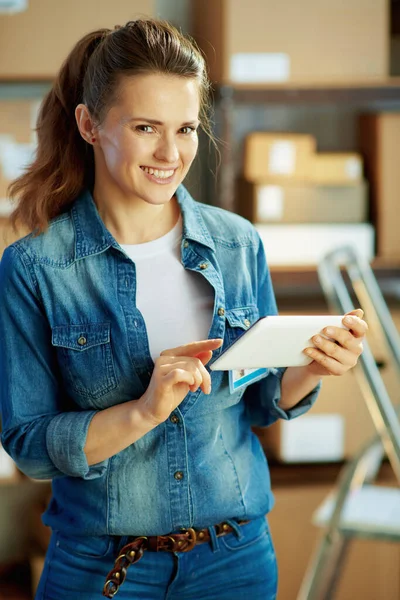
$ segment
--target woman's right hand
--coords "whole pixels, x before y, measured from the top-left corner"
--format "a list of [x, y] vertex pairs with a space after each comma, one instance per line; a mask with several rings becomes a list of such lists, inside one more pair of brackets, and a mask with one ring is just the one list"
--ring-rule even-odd
[[148, 388], [139, 401], [143, 417], [151, 423], [154, 427], [166, 420], [174, 409], [181, 403], [189, 391], [195, 391], [200, 387], [205, 394], [209, 394], [211, 390], [211, 378], [205, 366], [211, 359], [213, 351], [220, 347], [223, 342], [222, 338], [212, 340], [205, 340], [191, 343], [161, 352], [160, 356], [155, 362], [155, 367]]

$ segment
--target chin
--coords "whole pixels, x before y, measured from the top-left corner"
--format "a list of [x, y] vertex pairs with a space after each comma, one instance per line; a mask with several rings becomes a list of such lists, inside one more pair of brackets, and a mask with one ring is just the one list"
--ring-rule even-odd
[[146, 193], [138, 195], [143, 201], [154, 206], [168, 203], [172, 198], [176, 190], [176, 186], [168, 185], [163, 190], [159, 190], [155, 193]]

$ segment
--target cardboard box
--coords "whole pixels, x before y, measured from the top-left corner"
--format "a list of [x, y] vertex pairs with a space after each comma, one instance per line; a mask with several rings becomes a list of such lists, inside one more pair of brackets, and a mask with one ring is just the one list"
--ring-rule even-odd
[[42, 573], [44, 568], [45, 560], [45, 555], [39, 554], [32, 554], [30, 557], [31, 584], [31, 590], [32, 596], [34, 599], [39, 584]]
[[320, 395], [314, 406], [304, 415], [297, 419], [290, 421], [280, 421], [267, 428], [257, 428], [256, 432], [260, 439], [267, 455], [286, 463], [315, 463], [338, 462], [349, 458], [359, 450], [363, 443], [375, 434], [375, 428], [359, 386], [353, 374], [349, 373], [339, 377], [328, 377], [324, 378]]
[[141, 16], [155, 16], [155, 0], [115, 0], [111, 3], [107, 0], [69, 0], [68, 5], [52, 0], [30, 0], [26, 10], [20, 13], [0, 15], [0, 77], [17, 78], [32, 78], [51, 79], [55, 76], [66, 57], [76, 42], [88, 32], [103, 28], [112, 28], [116, 25], [123, 25], [128, 21]]
[[6, 247], [15, 241], [21, 238], [29, 233], [27, 229], [21, 227], [17, 228], [17, 231], [14, 231], [8, 219], [4, 218], [0, 218], [0, 261]]
[[23, 173], [25, 167], [33, 160], [37, 142], [35, 129], [41, 98], [31, 100], [0, 100], [0, 260], [5, 248], [14, 241], [27, 234], [29, 230], [22, 228], [16, 232], [11, 228], [8, 218], [15, 206], [8, 197], [7, 190], [11, 182]]
[[15, 482], [19, 480], [19, 472], [14, 462], [11, 457], [7, 454], [0, 443], [0, 483], [7, 482]]
[[400, 155], [400, 113], [381, 113], [377, 114], [363, 115], [360, 120], [360, 147], [365, 160], [366, 174], [371, 186], [371, 207], [372, 219], [376, 227], [377, 239], [377, 256], [386, 259], [398, 261], [400, 257], [400, 214], [399, 209], [400, 171], [398, 159]]
[[7, 200], [7, 189], [12, 180], [21, 175], [25, 167], [33, 160], [37, 142], [37, 138], [35, 130], [38, 113], [40, 107], [41, 99], [32, 100], [0, 100], [0, 218], [8, 215], [13, 207]]
[[[343, 376], [323, 378], [322, 388], [317, 402], [305, 415], [291, 421], [280, 420], [267, 428], [254, 428], [261, 441], [267, 455], [285, 463], [310, 463], [343, 461], [350, 458], [377, 432], [354, 372], [350, 371]], [[380, 372], [394, 405], [400, 403], [400, 375], [392, 363], [387, 348], [383, 345], [379, 330], [374, 329], [367, 313], [364, 318], [371, 324], [367, 339], [377, 362], [382, 364]], [[392, 318], [400, 332], [400, 310], [392, 310]], [[291, 312], [282, 314], [296, 314]]]
[[289, 181], [310, 181], [311, 166], [314, 159], [316, 148], [316, 141], [313, 136], [305, 134], [255, 132], [248, 135], [245, 140], [244, 157], [244, 177], [249, 181], [256, 182], [268, 179], [276, 182]]
[[[299, 472], [284, 466], [285, 471], [278, 479], [286, 479], [285, 483], [276, 481], [276, 473], [279, 467], [272, 468], [272, 487], [276, 502], [275, 506], [268, 516], [279, 569], [278, 600], [295, 600], [321, 534], [321, 530], [311, 524], [313, 514], [336, 484], [337, 475], [329, 482], [325, 474], [326, 468], [320, 466], [313, 476], [312, 480], [308, 480], [307, 471], [313, 467], [307, 467]], [[400, 550], [398, 545], [388, 542], [356, 539], [351, 542], [343, 564], [343, 568], [334, 597], [338, 600], [397, 600], [400, 596]], [[397, 485], [393, 476], [385, 478], [385, 485]]]
[[366, 182], [361, 182], [357, 185], [345, 186], [318, 186], [310, 184], [289, 184], [281, 185], [266, 183], [251, 183], [242, 178], [238, 181], [237, 212], [252, 222], [263, 223], [358, 223], [366, 221], [368, 217], [368, 187]]
[[278, 266], [317, 265], [326, 254], [339, 246], [348, 245], [353, 246], [358, 255], [370, 262], [374, 257], [374, 228], [370, 223], [338, 224], [264, 224], [256, 223], [255, 225], [262, 239], [270, 266]]
[[301, 83], [354, 81], [358, 79], [366, 81], [389, 76], [389, 3], [385, 0], [357, 0], [322, 2], [318, 0], [306, 0], [297, 3], [290, 0], [245, 0], [194, 0], [193, 32], [208, 61], [211, 78], [218, 83], [260, 84], [286, 82]]
[[313, 182], [322, 185], [358, 185], [362, 179], [363, 175], [363, 163], [362, 158], [359, 154], [353, 153], [319, 153], [314, 156], [313, 160], [311, 176]]

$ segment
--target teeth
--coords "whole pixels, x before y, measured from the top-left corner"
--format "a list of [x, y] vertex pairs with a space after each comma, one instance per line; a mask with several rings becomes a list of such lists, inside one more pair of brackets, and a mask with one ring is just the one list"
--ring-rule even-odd
[[172, 176], [174, 172], [174, 170], [163, 171], [163, 170], [154, 169], [146, 167], [142, 167], [143, 170], [147, 173], [156, 177], [160, 179], [164, 179], [168, 178]]

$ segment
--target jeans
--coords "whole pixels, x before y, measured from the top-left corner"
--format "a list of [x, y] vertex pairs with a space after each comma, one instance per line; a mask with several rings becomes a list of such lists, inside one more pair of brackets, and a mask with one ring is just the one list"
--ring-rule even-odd
[[[277, 569], [276, 558], [267, 520], [263, 516], [239, 527], [234, 521], [227, 521], [235, 526], [235, 531], [217, 539], [214, 528], [210, 528], [211, 542], [198, 545], [187, 553], [178, 552], [174, 553], [146, 551], [139, 561], [128, 568], [126, 580], [120, 588], [116, 597], [120, 600], [249, 600], [275, 600], [277, 589]], [[44, 568], [34, 600], [100, 600], [106, 575], [112, 568], [119, 549], [126, 543], [127, 538], [107, 536], [88, 538], [67, 537], [59, 532], [53, 532], [47, 553]]]

